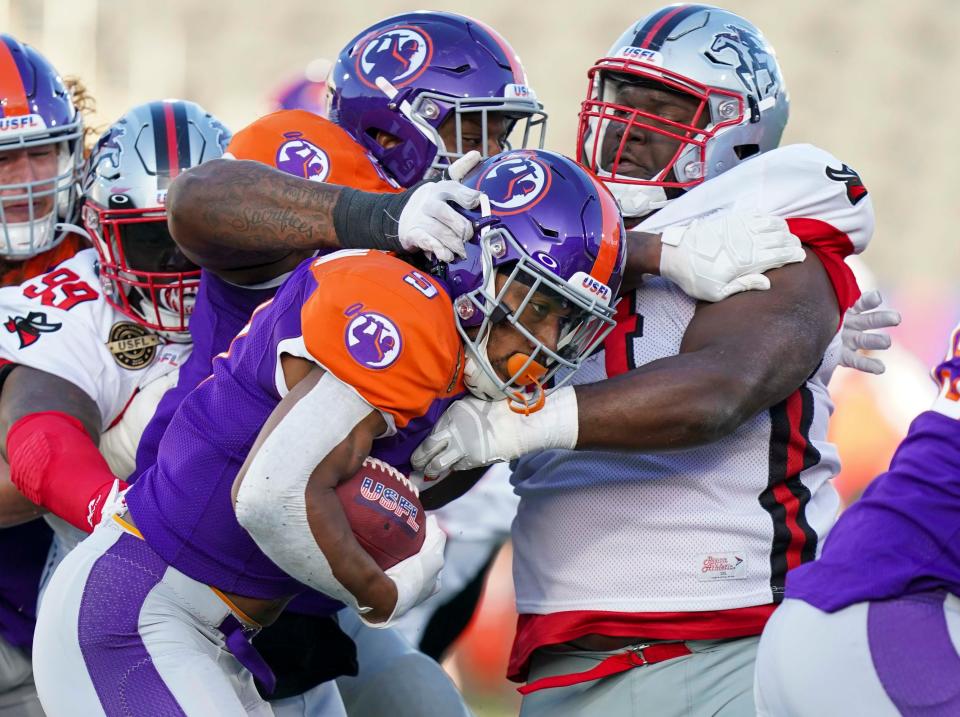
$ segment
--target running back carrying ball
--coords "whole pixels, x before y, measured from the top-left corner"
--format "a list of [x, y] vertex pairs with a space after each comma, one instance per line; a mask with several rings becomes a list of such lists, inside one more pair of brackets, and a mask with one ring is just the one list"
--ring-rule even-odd
[[425, 515], [416, 489], [402, 473], [383, 461], [368, 456], [360, 469], [353, 477], [337, 486], [336, 491], [358, 542], [384, 570], [417, 553], [423, 544], [425, 536]]

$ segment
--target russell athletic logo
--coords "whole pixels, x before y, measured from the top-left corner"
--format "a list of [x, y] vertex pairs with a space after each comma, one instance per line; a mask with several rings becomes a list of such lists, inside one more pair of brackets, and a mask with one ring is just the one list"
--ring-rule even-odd
[[395, 324], [388, 318], [381, 314], [362, 310], [362, 305], [356, 304], [346, 310], [346, 315], [351, 318], [346, 327], [344, 340], [348, 351], [352, 358], [360, 364], [370, 369], [381, 370], [387, 368], [395, 362], [399, 356], [402, 348], [401, 334]]
[[357, 57], [356, 68], [357, 73], [362, 82], [372, 88], [376, 88], [375, 80], [379, 77], [387, 79], [396, 87], [402, 87], [414, 81], [429, 65], [433, 52], [432, 40], [428, 34], [413, 26], [398, 26], [375, 35], [364, 44]]
[[495, 163], [480, 176], [478, 186], [489, 198], [493, 215], [513, 215], [527, 210], [543, 199], [549, 191], [552, 179], [550, 168], [544, 162], [531, 155], [515, 154], [509, 158]]
[[324, 182], [329, 175], [331, 168], [329, 156], [319, 147], [307, 140], [302, 138], [302, 133], [294, 131], [283, 134], [287, 141], [280, 145], [277, 151], [275, 162], [277, 168], [291, 175], [317, 182]]

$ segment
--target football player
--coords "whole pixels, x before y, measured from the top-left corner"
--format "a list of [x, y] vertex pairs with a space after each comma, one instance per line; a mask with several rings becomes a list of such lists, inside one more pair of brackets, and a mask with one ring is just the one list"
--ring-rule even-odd
[[[659, 234], [660, 264], [669, 265], [679, 227], [701, 224], [730, 210], [780, 216], [803, 242], [807, 260], [769, 273], [769, 291], [746, 292], [713, 304], [698, 304], [664, 276], [646, 281], [618, 305], [617, 328], [567, 387], [558, 389], [542, 411], [524, 417], [500, 402], [458, 401], [413, 458], [429, 475], [522, 457], [512, 479], [522, 500], [513, 527], [514, 569], [520, 618], [509, 671], [514, 680], [526, 680], [523, 715], [628, 712], [632, 693], [644, 692], [644, 709], [662, 715], [684, 714], [692, 703], [712, 714], [753, 714], [752, 669], [759, 632], [781, 599], [786, 571], [812, 559], [839, 506], [829, 480], [838, 470], [836, 451], [825, 437], [830, 404], [826, 386], [840, 351], [839, 320], [859, 293], [843, 257], [864, 249], [874, 229], [871, 200], [854, 170], [809, 144], [777, 148], [789, 111], [786, 86], [772, 50], [757, 28], [736, 14], [702, 5], [673, 5], [634, 23], [590, 71], [589, 94], [580, 116], [579, 157], [605, 179], [635, 231]], [[695, 268], [726, 259], [729, 244], [703, 244]], [[612, 527], [584, 531], [583, 524]]]
[[[36, 281], [45, 294], [27, 285], [15, 288], [0, 303], [10, 314], [11, 337], [2, 350], [12, 370], [0, 399], [0, 415], [6, 428], [15, 484], [27, 495], [12, 493], [2, 502], [5, 521], [35, 516], [39, 506], [54, 513], [47, 518], [58, 528], [57, 561], [99, 520], [100, 509], [111, 493], [127, 485], [113, 476], [124, 478], [133, 470], [132, 453], [160, 395], [176, 379], [176, 369], [190, 351], [188, 323], [195, 302], [200, 272], [178, 251], [167, 233], [165, 201], [168, 184], [183, 171], [221, 154], [230, 134], [217, 120], [190, 102], [156, 102], [134, 108], [100, 138], [90, 159], [85, 182], [84, 223], [99, 253], [84, 252]], [[31, 449], [53, 441], [48, 461], [36, 466]], [[372, 168], [370, 187], [383, 191], [383, 182]], [[105, 462], [95, 448], [98, 437], [104, 439], [99, 448], [113, 460]], [[35, 303], [61, 311], [28, 311]], [[300, 144], [293, 142], [289, 148], [295, 162]], [[110, 289], [103, 295], [92, 288], [102, 283]], [[15, 447], [25, 445], [24, 453], [12, 454]]]
[[[196, 291], [198, 270], [175, 247], [166, 233], [164, 203], [168, 184], [181, 171], [221, 155], [230, 135], [215, 117], [192, 102], [166, 101], [135, 106], [103, 134], [92, 151], [84, 184], [83, 222], [95, 245], [60, 264], [55, 270], [19, 285], [0, 290], [0, 305], [8, 317], [9, 330], [0, 335], [0, 353], [9, 365], [0, 395], [0, 416], [12, 481], [27, 499], [75, 530], [63, 534], [68, 544], [92, 529], [110, 492], [117, 489], [114, 475], [96, 448], [100, 435], [123, 415], [125, 407], [139, 389], [175, 369], [190, 351], [187, 323]], [[115, 181], [122, 176], [127, 182], [121, 186]]]
[[831, 714], [907, 715], [960, 713], [960, 560], [955, 535], [960, 520], [960, 330], [958, 326], [951, 336], [944, 361], [932, 373], [941, 390], [930, 409], [917, 416], [893, 458], [889, 470], [873, 481], [859, 500], [845, 510], [830, 533], [817, 560], [797, 568], [788, 575], [784, 600], [764, 628], [756, 663], [755, 693], [758, 715], [808, 716]]
[[[48, 60], [34, 49], [5, 34], [0, 36], [0, 215], [0, 286], [15, 285], [45, 272], [87, 245], [86, 240], [74, 227], [79, 172], [83, 159], [83, 117], [70, 87], [66, 86]], [[32, 638], [38, 585], [51, 539], [50, 529], [39, 520], [0, 531], [0, 648], [0, 715], [7, 717], [39, 717], [42, 713], [32, 682], [29, 654]], [[37, 514], [31, 508], [2, 524], [6, 526], [32, 519]], [[5, 478], [0, 483], [0, 496], [16, 494]], [[2, 472], [6, 476], [6, 464], [1, 464]]]
[[[571, 160], [544, 151], [503, 153], [476, 168], [466, 183], [493, 196], [489, 209], [470, 216], [483, 225], [461, 259], [417, 268], [385, 253], [340, 252], [302, 262], [213, 365], [213, 374], [184, 400], [162, 437], [157, 460], [126, 494], [126, 510], [106, 521], [62, 562], [50, 583], [40, 610], [35, 651], [38, 690], [48, 715], [100, 712], [120, 715], [133, 700], [188, 714], [229, 713], [269, 714], [253, 686], [254, 673], [267, 685], [272, 676], [246, 639], [248, 633], [273, 620], [304, 584], [353, 606], [369, 623], [385, 625], [433, 592], [442, 561], [443, 535], [430, 518], [423, 549], [384, 573], [355, 541], [333, 488], [353, 475], [368, 454], [405, 469], [410, 453], [448, 403], [468, 389], [484, 396], [489, 384], [510, 392], [519, 410], [544, 402], [540, 385], [562, 367], [575, 368], [612, 326], [613, 302], [624, 265], [622, 225], [614, 199], [594, 178]], [[73, 690], [59, 689], [67, 675]]]
[[[533, 142], [546, 120], [512, 49], [496, 32], [471, 19], [452, 14], [427, 12], [400, 15], [363, 30], [340, 55], [336, 109], [332, 114], [342, 127], [305, 122], [302, 115], [278, 114], [254, 124], [235, 148], [237, 157], [254, 158], [307, 180], [345, 183], [352, 188], [388, 191], [398, 184], [407, 186], [433, 174], [474, 147], [494, 154], [504, 147], [515, 126], [522, 142]], [[179, 194], [172, 211], [173, 231], [187, 251], [206, 268], [193, 322], [196, 351], [184, 368], [176, 389], [165, 397], [139, 448], [138, 467], [151, 465], [164, 428], [185, 394], [210, 373], [210, 362], [244, 324], [253, 308], [274, 294], [286, 271], [321, 247], [309, 222], [292, 222], [284, 232], [249, 222], [270, 216], [252, 202], [250, 189], [270, 186], [275, 177], [240, 179], [245, 195], [229, 200], [232, 210], [247, 205], [241, 222], [223, 216], [224, 225], [204, 214], [202, 227], [182, 221], [192, 208], [213, 208], [198, 193], [208, 192], [209, 178], [199, 176], [195, 186]], [[429, 708], [435, 715], [462, 714], [464, 706], [444, 673], [387, 633], [374, 635], [348, 614], [340, 624], [358, 643], [361, 676], [339, 682], [350, 712], [406, 711], [413, 715]], [[310, 643], [311, 624], [303, 613], [328, 614], [333, 601], [299, 598], [272, 628], [256, 638], [268, 658], [288, 650], [291, 639]], [[292, 183], [281, 192], [272, 194], [269, 202], [287, 217], [312, 218], [315, 198]], [[245, 256], [222, 228], [251, 229], [256, 250]], [[300, 676], [308, 685], [320, 680], [333, 665], [300, 663]], [[377, 215], [361, 204], [344, 217], [341, 226], [367, 224]], [[411, 54], [411, 67], [391, 65], [382, 50], [395, 44]], [[426, 238], [423, 229], [407, 222], [387, 232]], [[304, 686], [294, 675], [280, 674], [276, 694], [286, 694], [291, 685]], [[456, 225], [464, 219], [440, 202], [436, 209], [446, 223]], [[304, 230], [305, 245], [289, 246], [290, 229]], [[294, 195], [302, 197], [311, 211], [295, 213]], [[433, 249], [440, 258], [454, 257], [442, 245]], [[366, 689], [371, 678], [389, 689]], [[251, 169], [238, 163], [227, 167], [244, 173]], [[476, 200], [468, 191], [461, 203]], [[358, 74], [349, 69], [355, 65], [366, 69]], [[400, 87], [403, 101], [394, 96]]]

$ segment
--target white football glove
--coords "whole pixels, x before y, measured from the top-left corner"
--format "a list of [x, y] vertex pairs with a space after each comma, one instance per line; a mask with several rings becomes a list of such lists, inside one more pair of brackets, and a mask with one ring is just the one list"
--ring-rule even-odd
[[897, 311], [888, 309], [879, 309], [883, 301], [880, 291], [873, 290], [863, 294], [853, 307], [848, 310], [844, 317], [841, 333], [842, 344], [840, 365], [858, 370], [866, 373], [881, 374], [885, 372], [885, 365], [882, 360], [861, 354], [859, 350], [881, 351], [891, 347], [891, 337], [885, 333], [867, 333], [872, 330], [883, 329], [899, 325], [902, 317]]
[[573, 449], [576, 445], [578, 434], [578, 411], [575, 390], [571, 387], [564, 387], [548, 395], [544, 408], [527, 416], [511, 411], [507, 400], [489, 401], [469, 396], [454, 402], [441, 417], [428, 437], [417, 447], [410, 460], [414, 468], [423, 472], [427, 481], [445, 477], [449, 472], [480, 467], [496, 462], [509, 461], [534, 451], [555, 448]]
[[440, 588], [440, 572], [443, 566], [446, 535], [440, 527], [435, 516], [429, 514], [425, 523], [425, 541], [419, 552], [385, 571], [386, 575], [396, 584], [398, 596], [396, 606], [388, 619], [382, 622], [370, 622], [361, 614], [359, 619], [369, 626], [375, 628], [387, 628], [409, 610], [438, 592]]
[[452, 202], [466, 209], [472, 209], [478, 206], [481, 192], [466, 187], [460, 183], [463, 177], [479, 163], [481, 156], [478, 151], [471, 151], [449, 166], [448, 173], [451, 179], [425, 183], [416, 189], [404, 207], [399, 218], [398, 241], [407, 252], [422, 251], [434, 255], [438, 260], [446, 262], [453, 261], [456, 255], [465, 257], [464, 243], [473, 237], [475, 231], [472, 222], [450, 206], [447, 202]]
[[742, 291], [770, 289], [770, 280], [762, 273], [789, 263], [804, 261], [805, 255], [798, 238], [791, 234], [784, 219], [770, 215], [731, 212], [721, 215], [698, 219], [687, 225], [669, 227], [661, 233], [662, 248], [660, 269], [661, 275], [676, 284], [688, 295], [699, 300], [715, 302]]

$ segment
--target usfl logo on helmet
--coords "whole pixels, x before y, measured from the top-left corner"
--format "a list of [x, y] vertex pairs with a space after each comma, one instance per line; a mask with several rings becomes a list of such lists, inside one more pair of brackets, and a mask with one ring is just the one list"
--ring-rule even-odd
[[311, 142], [303, 138], [301, 132], [293, 131], [284, 133], [286, 141], [278, 148], [275, 161], [276, 167], [289, 174], [317, 182], [324, 182], [329, 175], [331, 168], [329, 156], [322, 149]]
[[549, 191], [552, 180], [550, 167], [531, 153], [514, 152], [510, 157], [495, 163], [479, 177], [478, 188], [486, 194], [490, 201], [492, 213], [496, 215], [513, 215], [527, 210], [543, 199]]
[[357, 73], [362, 82], [372, 88], [376, 88], [375, 80], [379, 77], [387, 79], [396, 87], [402, 87], [414, 81], [429, 66], [433, 53], [433, 42], [428, 34], [415, 26], [401, 25], [378, 33], [364, 43], [357, 55], [356, 68]]

